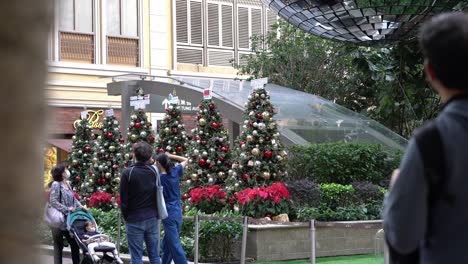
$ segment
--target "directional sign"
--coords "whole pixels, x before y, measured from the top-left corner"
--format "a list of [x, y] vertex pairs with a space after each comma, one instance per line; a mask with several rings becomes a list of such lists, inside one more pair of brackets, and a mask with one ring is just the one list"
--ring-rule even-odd
[[146, 95], [142, 96], [138, 95], [140, 96], [134, 96], [130, 97], [130, 105], [134, 107], [136, 109], [145, 109], [146, 107], [146, 105], [150, 104], [150, 95]]
[[203, 97], [205, 100], [212, 99], [212, 97], [211, 90], [209, 89], [205, 89], [203, 92]]

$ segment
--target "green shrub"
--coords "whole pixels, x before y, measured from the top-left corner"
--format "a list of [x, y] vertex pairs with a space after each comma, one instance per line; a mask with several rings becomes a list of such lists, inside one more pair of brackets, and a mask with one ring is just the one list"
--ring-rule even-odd
[[385, 194], [385, 189], [377, 185], [373, 184], [369, 182], [354, 182], [350, 185], [352, 185], [355, 191], [356, 195], [359, 200], [359, 203], [367, 204], [377, 202], [382, 202]]
[[320, 205], [321, 198], [322, 192], [319, 185], [308, 179], [299, 179], [301, 180], [296, 180], [285, 183], [291, 196], [291, 199], [294, 207], [304, 206], [307, 207], [315, 207]]
[[352, 205], [345, 207], [340, 207], [333, 209], [323, 206], [316, 208], [305, 207], [298, 210], [297, 213], [297, 219], [300, 221], [309, 221], [313, 219], [320, 221], [346, 221], [369, 220], [373, 220], [380, 219], [380, 213], [382, 204], [364, 204], [362, 205]]
[[347, 143], [339, 142], [337, 143], [311, 144], [312, 145], [294, 145], [289, 148], [288, 167], [288, 172], [292, 180], [302, 179], [306, 177], [317, 183], [330, 183], [349, 184], [356, 181], [367, 181], [378, 184], [389, 178], [392, 170], [398, 167], [401, 152], [394, 153], [390, 153], [384, 150], [381, 145], [377, 144], [355, 143]]
[[321, 204], [327, 206], [328, 208], [335, 209], [339, 207], [345, 207], [350, 206], [357, 201], [357, 197], [356, 197], [354, 188], [350, 185], [343, 185], [332, 183], [327, 184], [321, 184], [320, 187], [322, 194]]

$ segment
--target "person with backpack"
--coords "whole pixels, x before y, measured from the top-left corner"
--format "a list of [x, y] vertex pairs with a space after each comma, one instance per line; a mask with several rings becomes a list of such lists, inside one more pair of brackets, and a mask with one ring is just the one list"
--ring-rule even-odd
[[383, 214], [386, 239], [390, 252], [391, 263], [468, 263], [468, 159], [468, 14], [460, 12], [438, 14], [423, 25], [419, 38], [425, 61], [424, 67], [427, 78], [433, 88], [440, 96], [444, 104], [443, 109], [435, 120], [417, 130], [411, 140], [398, 170], [393, 173], [390, 185], [390, 190], [385, 200]]

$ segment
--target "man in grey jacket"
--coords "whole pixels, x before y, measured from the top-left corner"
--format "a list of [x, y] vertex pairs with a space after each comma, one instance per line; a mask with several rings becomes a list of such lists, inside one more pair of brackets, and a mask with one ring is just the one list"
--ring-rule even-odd
[[[424, 170], [429, 164], [423, 164], [421, 150], [413, 137], [410, 141], [409, 145], [398, 170], [393, 173], [389, 192], [384, 205], [384, 227], [388, 241], [394, 250], [401, 254], [406, 254], [419, 248], [420, 256], [420, 263], [468, 263], [468, 13], [446, 13], [434, 17], [423, 26], [420, 37], [420, 41], [425, 59], [425, 72], [428, 80], [440, 96], [445, 105], [441, 113], [434, 122], [440, 134], [445, 172], [443, 176], [445, 182], [443, 186], [434, 186], [429, 182]], [[434, 191], [448, 193], [452, 199], [436, 199], [429, 203], [429, 193]]]

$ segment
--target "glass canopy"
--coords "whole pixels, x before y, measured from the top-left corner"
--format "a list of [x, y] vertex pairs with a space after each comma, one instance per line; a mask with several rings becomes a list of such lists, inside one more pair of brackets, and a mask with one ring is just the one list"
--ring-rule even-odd
[[[379, 143], [388, 148], [403, 150], [406, 146], [407, 140], [375, 121], [332, 102], [321, 97], [273, 84], [269, 84], [265, 87], [270, 93], [271, 101], [277, 110], [275, 117], [280, 132], [295, 144], [317, 143], [343, 141], [348, 142], [358, 142]], [[242, 109], [247, 101], [252, 89], [249, 81], [224, 80], [175, 77], [182, 85], [200, 88], [212, 88], [213, 93], [220, 98]]]

